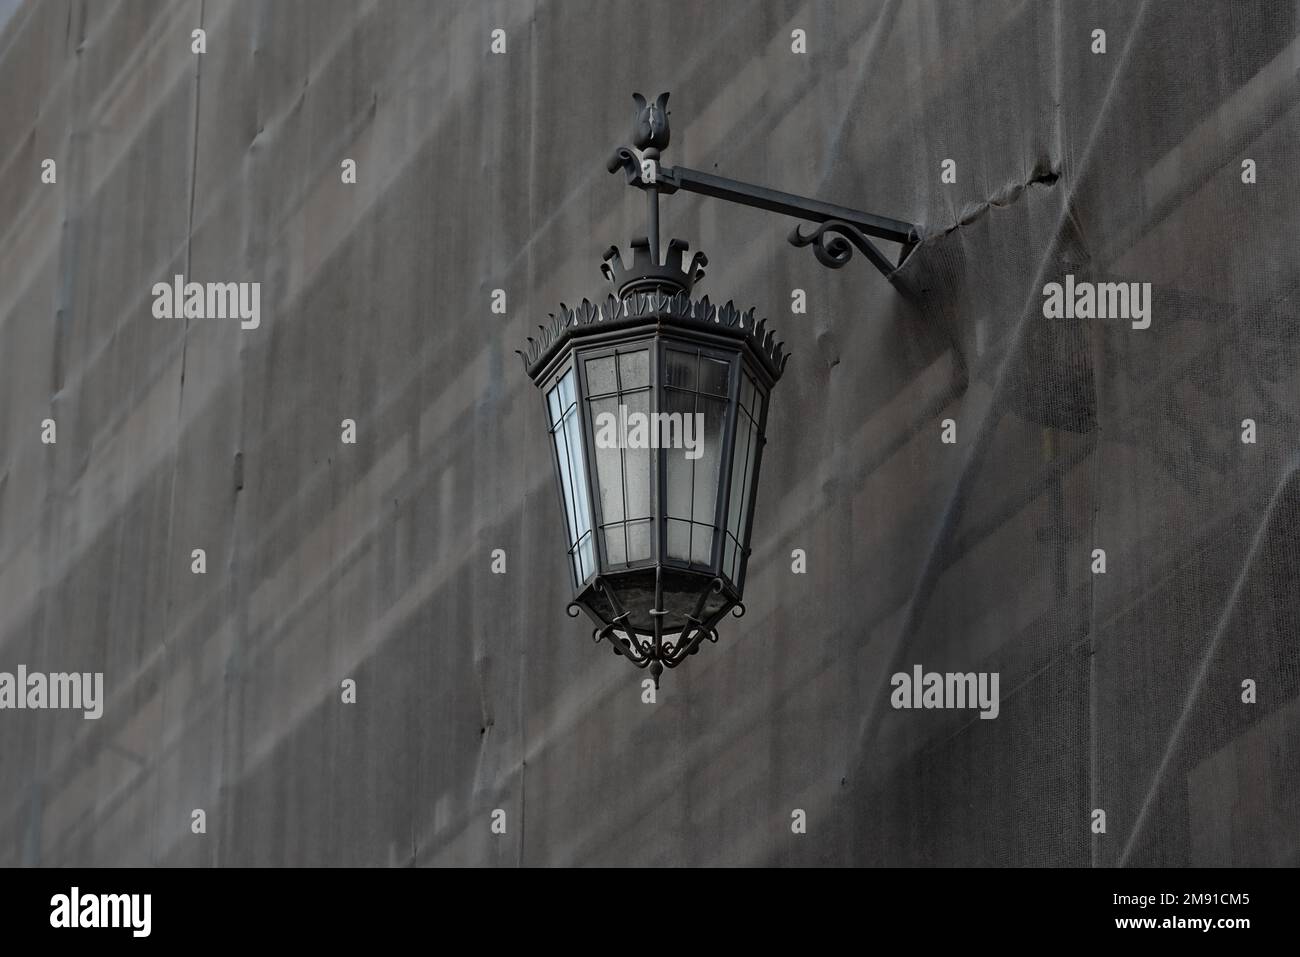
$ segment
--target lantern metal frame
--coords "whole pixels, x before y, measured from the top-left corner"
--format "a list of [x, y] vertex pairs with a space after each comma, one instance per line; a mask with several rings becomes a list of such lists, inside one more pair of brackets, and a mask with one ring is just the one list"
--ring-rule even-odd
[[[677, 285], [670, 285], [671, 272], [661, 272], [654, 287], [630, 291], [647, 271], [634, 265], [624, 277], [620, 293], [597, 306], [585, 300], [577, 309], [562, 308], [523, 356], [525, 368], [547, 396], [570, 373], [582, 441], [583, 487], [588, 505], [595, 568], [580, 580], [571, 556], [585, 535], [570, 546], [570, 576], [577, 596], [565, 609], [572, 618], [585, 611], [596, 623], [592, 640], [610, 642], [613, 650], [658, 679], [664, 668], [675, 667], [706, 640], [717, 642], [717, 625], [729, 612], [738, 618], [744, 614], [743, 597], [771, 395], [789, 356], [763, 321], [729, 303], [719, 306], [689, 297], [689, 284], [703, 275], [698, 254], [693, 275], [679, 272]], [[646, 558], [622, 563], [610, 560], [604, 530], [612, 525], [642, 520], [640, 516], [607, 521], [601, 497], [591, 399], [623, 395], [623, 390], [592, 395], [586, 361], [646, 350], [648, 354], [648, 412], [664, 412], [664, 397], [674, 388], [663, 381], [665, 354], [671, 348], [727, 364], [727, 394], [716, 398], [725, 405], [709, 528], [712, 536], [708, 563], [673, 557], [668, 546], [669, 522], [694, 520], [694, 501], [687, 519], [670, 514], [666, 496], [669, 449], [655, 452], [649, 492], [650, 555]], [[752, 384], [756, 446], [752, 466], [737, 464], [737, 434], [746, 379]], [[643, 613], [625, 606], [618, 586], [651, 568], [655, 571], [653, 606]], [[725, 567], [736, 467], [746, 467], [739, 513], [743, 520], [735, 531], [735, 569]], [[664, 603], [665, 577], [673, 578], [674, 594], [695, 593], [694, 608], [671, 617]], [[565, 468], [554, 440], [550, 452], [565, 508], [570, 507], [564, 487]], [[675, 241], [670, 247], [685, 252], [685, 244]], [[634, 249], [649, 253], [639, 240]], [[680, 619], [680, 628], [665, 619]]]

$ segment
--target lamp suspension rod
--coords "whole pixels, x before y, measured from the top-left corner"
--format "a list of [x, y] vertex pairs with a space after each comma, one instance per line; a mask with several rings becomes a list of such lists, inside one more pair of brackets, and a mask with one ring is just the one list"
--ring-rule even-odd
[[645, 191], [647, 195], [648, 231], [648, 238], [652, 261], [656, 263], [660, 263], [659, 216], [659, 189], [655, 186], [650, 186]]

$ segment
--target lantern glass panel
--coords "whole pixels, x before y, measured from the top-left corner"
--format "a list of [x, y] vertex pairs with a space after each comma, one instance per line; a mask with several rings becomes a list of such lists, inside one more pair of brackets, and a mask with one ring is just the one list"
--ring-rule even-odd
[[732, 368], [732, 360], [684, 345], [669, 345], [664, 348], [662, 411], [666, 413], [661, 438], [665, 460], [665, 540], [667, 560], [697, 566], [712, 567], [714, 560], [718, 498]]
[[742, 375], [736, 419], [736, 434], [728, 502], [722, 570], [738, 588], [742, 586], [745, 561], [746, 537], [754, 494], [757, 466], [762, 444], [761, 426], [766, 398], [746, 370]]
[[591, 508], [583, 453], [573, 372], [572, 367], [564, 372], [547, 394], [549, 425], [565, 514], [569, 548], [570, 567], [576, 586], [586, 581], [595, 571]]
[[601, 355], [584, 354], [589, 427], [592, 431], [596, 487], [600, 505], [600, 535], [605, 567], [616, 570], [652, 560], [651, 542], [652, 450], [644, 446], [630, 447], [623, 426], [651, 413], [649, 346], [642, 345], [632, 349], [620, 349]]

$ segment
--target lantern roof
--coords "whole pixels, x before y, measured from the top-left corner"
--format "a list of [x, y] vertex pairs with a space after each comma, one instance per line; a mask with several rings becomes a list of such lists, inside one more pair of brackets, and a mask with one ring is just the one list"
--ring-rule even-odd
[[[515, 350], [529, 375], [537, 382], [568, 340], [604, 331], [632, 330], [645, 324], [718, 334], [743, 341], [754, 358], [774, 383], [779, 379], [789, 358], [782, 341], [778, 341], [766, 318], [756, 318], [754, 308], [741, 312], [730, 300], [721, 306], [711, 303], [707, 295], [699, 299], [692, 298], [689, 285], [678, 284], [677, 280], [658, 279], [637, 270], [617, 271], [611, 267], [610, 260], [617, 257], [617, 250], [611, 246], [612, 255], [607, 253], [604, 267], [608, 278], [620, 283], [620, 293], [595, 304], [585, 298], [574, 308], [561, 303], [558, 313], [549, 314], [547, 323], [538, 326], [539, 336], [529, 336], [527, 350]], [[670, 244], [684, 251], [687, 245], [674, 239]], [[696, 253], [695, 263], [703, 259], [702, 254]], [[687, 275], [678, 269], [678, 278]]]

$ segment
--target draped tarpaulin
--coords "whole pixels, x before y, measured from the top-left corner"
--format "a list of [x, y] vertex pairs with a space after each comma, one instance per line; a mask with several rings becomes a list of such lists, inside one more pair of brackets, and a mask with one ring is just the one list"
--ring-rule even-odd
[[[1297, 336], [1300, 33], [1294, 3], [979, 2], [50, 3], [17, 5], [0, 32], [0, 670], [104, 673], [103, 713], [0, 709], [0, 864], [1294, 864], [1300, 857], [1300, 546], [1300, 340]], [[605, 172], [605, 157], [628, 137], [632, 92], [671, 92], [673, 139], [665, 160], [920, 223], [925, 237], [890, 284], [859, 258], [835, 272], [785, 242], [790, 220], [682, 193], [664, 201], [666, 229], [711, 257], [701, 292], [767, 313], [793, 355], [772, 401], [744, 616], [666, 680], [648, 705], [637, 673], [563, 613], [570, 591], [541, 398], [512, 353], [549, 311], [605, 292], [599, 254], [644, 232], [642, 197]], [[201, 282], [260, 282], [261, 324], [155, 318], [151, 288], [180, 274]], [[891, 676], [923, 670], [999, 674], [1000, 712], [894, 708]], [[1150, 320], [1044, 317], [1045, 286], [1071, 282], [1150, 284]]]

